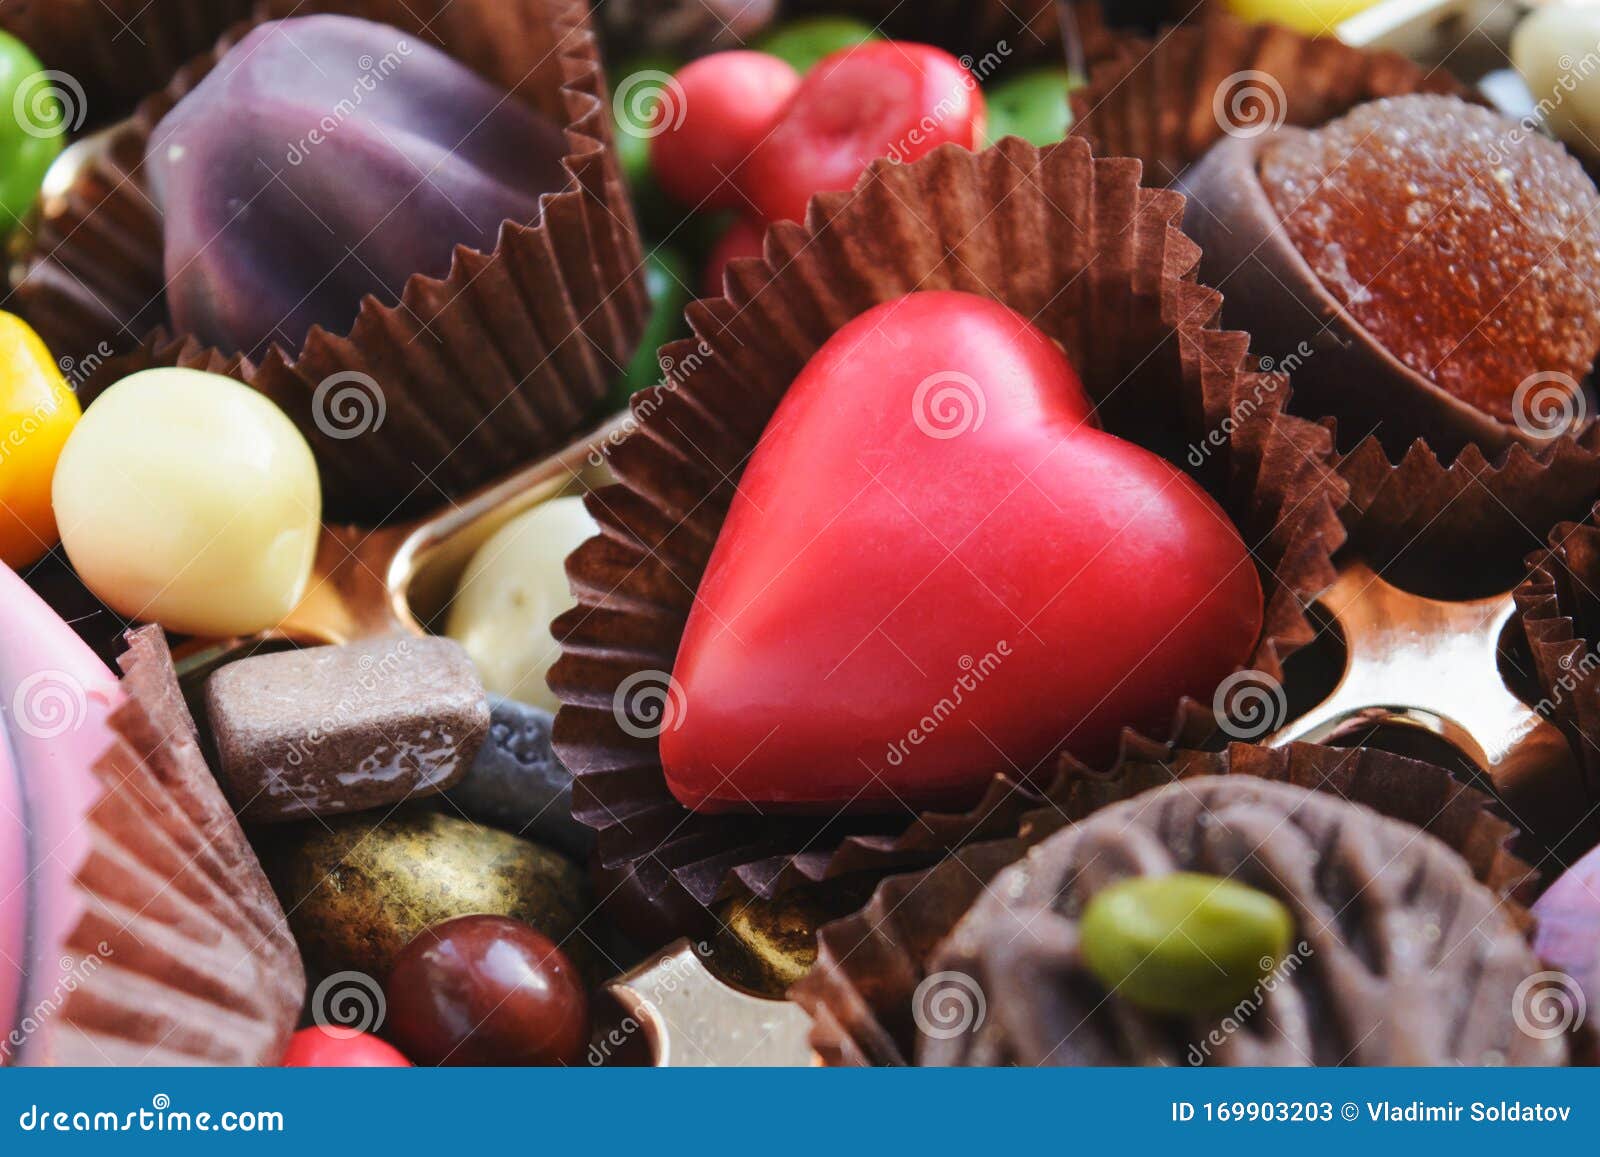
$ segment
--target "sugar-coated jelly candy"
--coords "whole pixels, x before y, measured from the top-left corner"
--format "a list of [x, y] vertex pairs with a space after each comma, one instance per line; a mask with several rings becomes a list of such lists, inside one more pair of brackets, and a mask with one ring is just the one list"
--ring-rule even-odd
[[589, 1040], [588, 997], [570, 961], [556, 944], [532, 927], [505, 917], [472, 914], [425, 929], [397, 958], [386, 985], [390, 1034], [418, 1064], [461, 1066], [549, 1066], [576, 1063]]
[[343, 16], [319, 15], [266, 24], [250, 34], [160, 122], [148, 146], [149, 173], [164, 213], [168, 303], [174, 328], [227, 351], [259, 355], [274, 341], [296, 352], [313, 326], [348, 332], [365, 294], [392, 304], [413, 274], [446, 275], [456, 245], [492, 251], [503, 222], [534, 223], [539, 217], [539, 195], [564, 187], [564, 137], [557, 124], [422, 40], [386, 26]]
[[565, 572], [565, 557], [599, 530], [578, 497], [548, 501], [505, 525], [478, 550], [466, 569], [448, 616], [446, 634], [460, 642], [476, 664], [486, 691], [554, 711], [560, 705], [546, 683], [546, 674], [560, 652], [550, 630], [551, 621], [574, 604]]
[[1600, 346], [1600, 312], [1593, 310], [1592, 287], [1600, 283], [1600, 192], [1562, 146], [1488, 110], [1444, 96], [1409, 96], [1366, 104], [1321, 129], [1270, 142], [1264, 147], [1260, 172], [1263, 185], [1290, 238], [1331, 294], [1398, 360], [1474, 407], [1502, 421], [1514, 421], [1517, 388], [1536, 374], [1575, 383], [1586, 376]]
[[9, 313], [0, 313], [0, 560], [17, 569], [30, 565], [56, 544], [59, 538], [51, 500], [51, 484], [59, 455], [80, 416], [80, 405], [46, 346], [27, 324]]
[[308, 582], [320, 535], [320, 480], [310, 448], [287, 416], [266, 398], [229, 377], [170, 367], [140, 372], [113, 385], [85, 412], [60, 455], [53, 482], [54, 510], [65, 550], [85, 585], [109, 607], [126, 618], [158, 623], [183, 635], [222, 636], [249, 634], [277, 625], [296, 606]]

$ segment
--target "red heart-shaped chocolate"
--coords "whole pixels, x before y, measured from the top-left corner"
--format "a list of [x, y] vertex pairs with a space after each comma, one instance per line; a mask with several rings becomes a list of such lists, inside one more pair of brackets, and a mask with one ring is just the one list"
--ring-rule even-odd
[[1162, 458], [1094, 427], [1090, 401], [1062, 351], [1026, 319], [998, 302], [963, 293], [925, 291], [873, 308], [842, 328], [817, 352], [784, 396], [744, 474], [696, 597], [673, 672], [678, 701], [659, 744], [668, 783], [676, 798], [694, 809], [887, 810], [971, 803], [997, 772], [1027, 776], [1062, 749], [1092, 760], [1110, 756], [1124, 725], [1163, 732], [1181, 696], [1205, 697], [1250, 654], [1262, 622], [1262, 587], [1233, 522], [1193, 480]]

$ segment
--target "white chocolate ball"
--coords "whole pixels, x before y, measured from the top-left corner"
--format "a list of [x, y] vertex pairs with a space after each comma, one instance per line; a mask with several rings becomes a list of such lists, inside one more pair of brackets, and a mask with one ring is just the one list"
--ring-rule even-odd
[[1581, 156], [1600, 160], [1600, 7], [1552, 5], [1533, 12], [1518, 25], [1512, 37], [1512, 60], [1530, 91], [1537, 111], [1550, 131]]
[[546, 675], [561, 651], [550, 631], [551, 621], [574, 605], [565, 570], [565, 560], [582, 542], [598, 533], [598, 527], [577, 496], [549, 501], [510, 521], [481, 546], [467, 566], [450, 609], [445, 632], [462, 645], [475, 662], [485, 689], [490, 693], [554, 711], [561, 705], [546, 684]]
[[53, 480], [53, 505], [66, 552], [85, 585], [110, 608], [127, 618], [157, 623], [179, 633], [215, 637], [250, 634], [276, 626], [294, 609], [307, 587], [320, 537], [321, 488], [313, 453], [290, 419], [270, 400], [228, 377], [171, 367], [140, 372], [113, 385], [88, 408], [63, 449]]

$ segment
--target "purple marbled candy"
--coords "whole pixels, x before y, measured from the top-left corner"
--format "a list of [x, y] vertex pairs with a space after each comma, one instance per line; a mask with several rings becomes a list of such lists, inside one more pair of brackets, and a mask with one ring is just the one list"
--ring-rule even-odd
[[259, 357], [274, 341], [296, 352], [314, 325], [342, 335], [352, 326], [364, 295], [395, 303], [411, 275], [445, 276], [456, 244], [492, 251], [503, 221], [537, 222], [540, 196], [564, 187], [564, 134], [554, 122], [414, 36], [380, 24], [341, 16], [312, 16], [263, 25], [249, 34], [163, 119], [150, 139], [147, 161], [154, 192], [163, 209], [168, 307], [173, 328], [221, 349]]

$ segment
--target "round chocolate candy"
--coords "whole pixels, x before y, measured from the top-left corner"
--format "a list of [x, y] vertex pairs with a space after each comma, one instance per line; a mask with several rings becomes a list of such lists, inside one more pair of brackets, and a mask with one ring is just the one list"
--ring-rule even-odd
[[571, 814], [573, 777], [551, 749], [552, 715], [543, 709], [491, 695], [489, 733], [465, 777], [445, 793], [448, 803], [470, 819], [556, 847], [581, 861], [589, 854], [594, 842], [594, 830], [576, 821]]
[[[918, 1059], [922, 1064], [1117, 1065], [1326, 1065], [1563, 1064], [1568, 1058], [1565, 1040], [1532, 1027], [1518, 1001], [1540, 966], [1509, 912], [1455, 851], [1429, 834], [1328, 793], [1237, 775], [1190, 778], [1103, 809], [1047, 839], [997, 877], [933, 956], [911, 1011], [919, 1031]], [[1242, 891], [1217, 904], [1216, 880], [1204, 882], [1197, 901], [1192, 885], [1174, 884], [1180, 872], [1220, 877]], [[1161, 959], [1126, 992], [1133, 943]], [[1107, 952], [1106, 902], [1122, 907]], [[1173, 941], [1187, 934], [1210, 948], [1210, 956]], [[1156, 888], [1160, 902], [1126, 891]], [[1149, 981], [1164, 973], [1166, 991], [1152, 991]]]
[[418, 1063], [439, 1066], [547, 1066], [577, 1063], [589, 1040], [589, 1019], [586, 993], [566, 955], [549, 938], [529, 926], [503, 917], [475, 915], [448, 921], [423, 931], [397, 958], [386, 985], [389, 1032]]
[[1345, 418], [1351, 439], [1375, 431], [1396, 454], [1420, 436], [1445, 455], [1472, 441], [1492, 452], [1514, 441], [1535, 445], [1576, 430], [1589, 408], [1578, 395], [1600, 345], [1600, 315], [1589, 307], [1590, 287], [1600, 281], [1600, 194], [1575, 160], [1553, 142], [1489, 111], [1451, 97], [1422, 95], [1372, 102], [1317, 130], [1283, 128], [1269, 134], [1232, 136], [1217, 145], [1183, 180], [1191, 199], [1185, 226], [1203, 248], [1201, 277], [1224, 292], [1225, 323], [1252, 332], [1254, 350], [1291, 372], [1299, 410]]
[[112, 386], [89, 407], [61, 450], [52, 483], [53, 508], [64, 547], [85, 586], [116, 613], [185, 634], [213, 637], [247, 635], [275, 626], [295, 608], [308, 583], [320, 538], [321, 492], [316, 462], [303, 436], [273, 401], [228, 377], [168, 367], [135, 374]]

